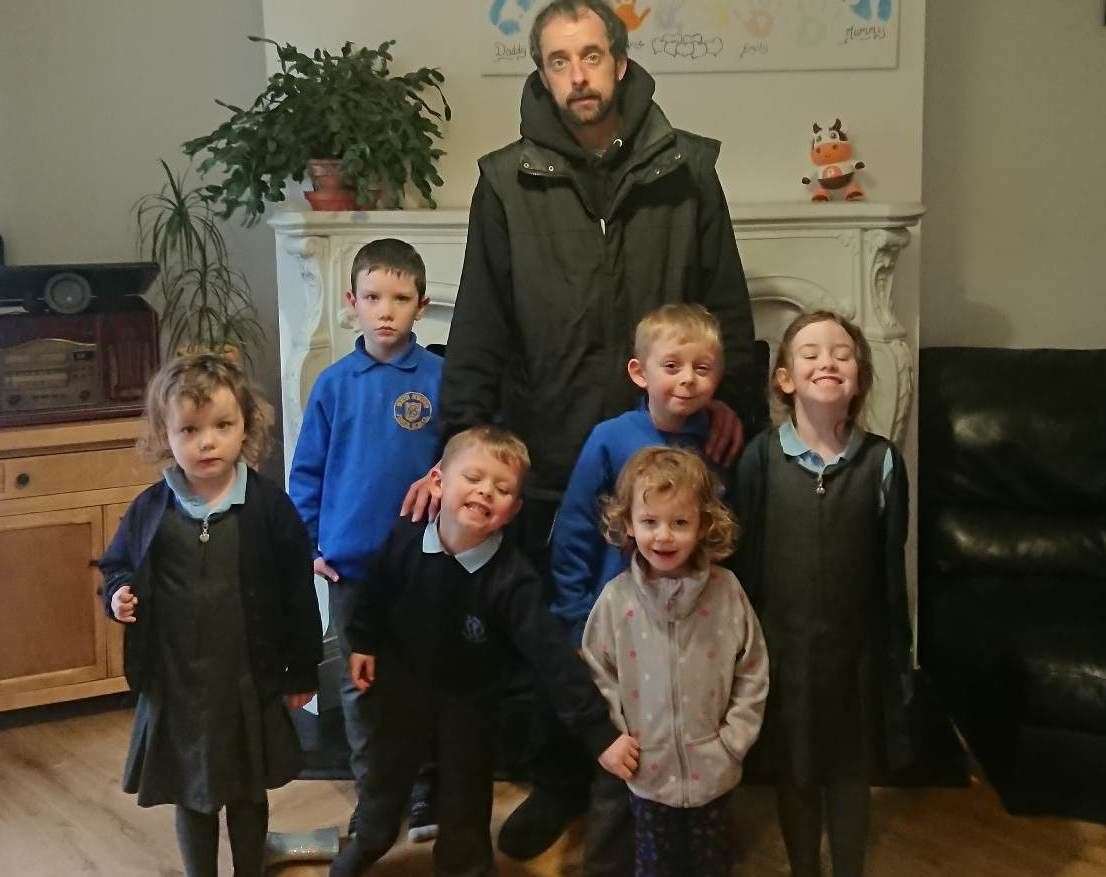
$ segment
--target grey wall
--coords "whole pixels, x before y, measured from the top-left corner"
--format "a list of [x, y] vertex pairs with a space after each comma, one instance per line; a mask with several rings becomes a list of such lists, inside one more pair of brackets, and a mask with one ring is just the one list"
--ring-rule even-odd
[[1106, 30], [1102, 0], [930, 0], [927, 6], [923, 198], [927, 206], [921, 309], [922, 345], [1106, 347], [1104, 255], [1106, 248]]

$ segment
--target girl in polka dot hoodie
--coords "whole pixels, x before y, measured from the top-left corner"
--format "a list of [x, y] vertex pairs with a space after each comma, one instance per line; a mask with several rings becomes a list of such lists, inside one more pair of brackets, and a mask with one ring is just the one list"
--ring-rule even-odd
[[733, 855], [726, 801], [741, 777], [743, 759], [759, 733], [768, 689], [768, 659], [759, 622], [735, 575], [713, 563], [731, 553], [737, 525], [719, 498], [714, 480], [697, 454], [677, 448], [649, 447], [632, 456], [619, 475], [614, 494], [603, 503], [603, 533], [611, 543], [634, 552], [629, 568], [605, 586], [590, 615], [583, 635], [583, 652], [597, 685], [609, 703], [614, 724], [640, 742], [640, 763], [629, 784], [635, 821], [635, 874], [692, 873], [702, 877], [728, 874]]

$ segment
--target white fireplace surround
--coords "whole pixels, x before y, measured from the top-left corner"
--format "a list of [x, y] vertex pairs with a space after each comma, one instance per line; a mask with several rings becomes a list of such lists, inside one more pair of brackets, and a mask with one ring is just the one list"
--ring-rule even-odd
[[[749, 289], [757, 335], [774, 347], [787, 323], [800, 311], [825, 308], [837, 311], [860, 326], [871, 344], [876, 378], [867, 411], [868, 428], [902, 442], [914, 388], [914, 356], [892, 303], [893, 277], [898, 254], [910, 241], [909, 227], [914, 226], [925, 209], [918, 203], [835, 202], [826, 204], [768, 203], [731, 205], [730, 210]], [[348, 274], [354, 255], [363, 244], [380, 237], [399, 237], [415, 246], [426, 262], [430, 305], [416, 329], [421, 344], [445, 343], [463, 262], [468, 216], [467, 210], [408, 210], [360, 212], [278, 212], [269, 221], [277, 236], [278, 296], [284, 446], [287, 466], [300, 429], [304, 405], [318, 373], [351, 350], [355, 332], [342, 324], [342, 294], [349, 285]]]

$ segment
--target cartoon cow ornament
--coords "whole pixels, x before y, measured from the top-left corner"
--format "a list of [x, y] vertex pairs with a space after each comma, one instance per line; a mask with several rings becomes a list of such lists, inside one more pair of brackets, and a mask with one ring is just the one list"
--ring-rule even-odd
[[812, 201], [829, 201], [833, 191], [840, 191], [845, 200], [863, 199], [865, 194], [855, 179], [857, 171], [865, 167], [864, 162], [853, 160], [853, 147], [842, 127], [839, 117], [830, 128], [824, 129], [818, 123], [813, 123], [813, 134], [809, 156], [814, 168], [814, 178], [804, 176], [801, 181], [806, 185], [815, 185]]

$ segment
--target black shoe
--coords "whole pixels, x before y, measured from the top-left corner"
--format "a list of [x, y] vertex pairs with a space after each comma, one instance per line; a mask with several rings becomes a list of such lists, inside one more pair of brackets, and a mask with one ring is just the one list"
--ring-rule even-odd
[[531, 793], [504, 822], [499, 835], [497, 844], [500, 851], [515, 860], [529, 860], [539, 855], [551, 846], [563, 832], [571, 820], [585, 811], [586, 803], [569, 799], [536, 786]]
[[330, 877], [359, 877], [373, 863], [365, 848], [360, 845], [356, 836], [351, 836], [348, 843], [339, 853], [332, 862], [329, 871]]
[[427, 842], [436, 838], [438, 834], [438, 827], [432, 795], [424, 797], [419, 795], [417, 788], [410, 801], [408, 824], [408, 840], [413, 843]]

